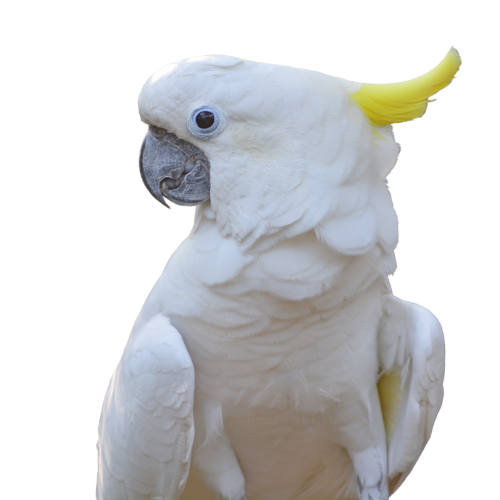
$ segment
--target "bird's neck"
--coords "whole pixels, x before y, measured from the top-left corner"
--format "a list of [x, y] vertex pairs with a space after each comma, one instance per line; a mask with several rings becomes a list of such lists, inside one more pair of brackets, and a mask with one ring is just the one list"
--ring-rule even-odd
[[379, 243], [360, 255], [345, 255], [334, 250], [319, 240], [314, 229], [288, 238], [283, 238], [279, 232], [271, 237], [266, 235], [256, 239], [253, 245], [247, 246], [244, 240], [240, 242], [230, 236], [222, 236], [215, 220], [201, 216], [193, 230], [190, 249], [191, 257], [187, 257], [193, 278], [197, 280], [200, 286], [207, 286], [224, 295], [230, 296], [248, 293], [270, 295], [289, 301], [309, 301], [329, 293], [331, 305], [339, 303], [365, 289], [378, 278], [385, 280], [393, 267], [394, 252], [387, 252]]

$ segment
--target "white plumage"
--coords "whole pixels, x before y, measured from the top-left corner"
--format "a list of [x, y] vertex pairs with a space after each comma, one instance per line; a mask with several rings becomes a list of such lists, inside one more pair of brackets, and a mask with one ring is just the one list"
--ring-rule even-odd
[[[439, 323], [429, 311], [393, 297], [387, 276], [395, 271], [394, 249], [397, 243], [397, 220], [385, 179], [395, 164], [399, 150], [389, 125], [378, 125], [353, 98], [362, 85], [306, 70], [250, 62], [221, 55], [179, 61], [152, 76], [143, 88], [139, 101], [141, 119], [199, 147], [210, 161], [210, 200], [197, 207], [193, 230], [171, 258], [141, 311], [107, 394], [100, 423], [98, 500], [176, 499], [182, 494], [192, 449], [193, 462], [182, 500], [206, 500], [212, 498], [270, 500], [354, 498], [383, 500], [400, 485], [415, 464], [429, 437], [443, 397], [444, 341]], [[192, 111], [208, 105], [216, 107], [221, 117], [219, 131], [207, 140], [193, 136], [186, 124]], [[392, 393], [389, 385], [376, 387], [382, 373], [396, 380]]]
[[193, 415], [194, 370], [179, 333], [171, 325], [169, 320], [163, 315], [155, 315], [141, 330], [140, 335], [132, 336], [127, 345], [122, 359], [111, 381], [105, 401], [99, 428], [99, 471], [97, 489], [97, 498], [130, 498], [177, 499], [182, 491], [187, 478], [194, 435]]

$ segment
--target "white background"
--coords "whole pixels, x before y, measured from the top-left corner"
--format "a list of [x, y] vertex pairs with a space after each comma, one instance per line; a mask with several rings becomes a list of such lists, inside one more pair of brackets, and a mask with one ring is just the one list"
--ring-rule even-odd
[[142, 303], [175, 248], [191, 229], [193, 209], [174, 206], [169, 212], [149, 195], [138, 174], [138, 154], [146, 128], [137, 115], [137, 96], [149, 75], [169, 62], [192, 56], [215, 53], [312, 69], [361, 82], [387, 83], [416, 77], [435, 67], [453, 44], [460, 52], [464, 63], [453, 84], [439, 94], [422, 119], [393, 127], [402, 151], [389, 183], [400, 222], [400, 242], [397, 250], [398, 270], [392, 281], [395, 294], [430, 308], [442, 322], [447, 340], [447, 370], [445, 402], [431, 440], [415, 470], [394, 498], [411, 500], [497, 498], [499, 458], [499, 259], [498, 60], [498, 28], [492, 2], [423, 1], [277, 1], [101, 1], [69, 2], [45, 0], [12, 3], [1, 12], [1, 217], [2, 395], [1, 424], [3, 467], [2, 498], [93, 499], [95, 490], [97, 426], [105, 391]]

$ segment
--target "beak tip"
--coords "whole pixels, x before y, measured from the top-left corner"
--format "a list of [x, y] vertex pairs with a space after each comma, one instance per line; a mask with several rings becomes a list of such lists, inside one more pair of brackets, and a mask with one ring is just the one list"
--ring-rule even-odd
[[152, 193], [155, 198], [162, 204], [167, 208], [169, 209], [171, 208], [167, 203], [160, 189], [160, 194], [158, 195], [154, 193]]

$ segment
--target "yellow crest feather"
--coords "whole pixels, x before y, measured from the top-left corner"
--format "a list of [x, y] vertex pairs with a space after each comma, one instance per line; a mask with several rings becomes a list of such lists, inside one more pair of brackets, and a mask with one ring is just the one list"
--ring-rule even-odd
[[374, 126], [381, 126], [408, 121], [420, 117], [425, 113], [430, 97], [451, 83], [461, 64], [461, 60], [457, 50], [452, 47], [443, 60], [431, 71], [417, 78], [404, 82], [388, 84], [363, 84], [360, 90], [350, 96], [361, 108]]

